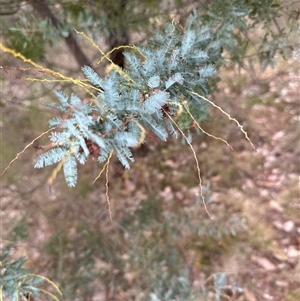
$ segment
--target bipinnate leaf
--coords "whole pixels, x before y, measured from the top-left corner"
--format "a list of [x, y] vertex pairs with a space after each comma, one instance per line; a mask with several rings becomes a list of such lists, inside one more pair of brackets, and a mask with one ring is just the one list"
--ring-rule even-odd
[[66, 182], [69, 187], [75, 187], [77, 182], [77, 167], [76, 160], [74, 156], [70, 155], [65, 160], [63, 164], [63, 169], [64, 175]]
[[152, 114], [161, 109], [166, 102], [168, 101], [169, 97], [169, 93], [162, 91], [158, 91], [145, 100], [144, 105], [144, 109], [148, 114]]
[[42, 168], [59, 162], [66, 156], [67, 152], [67, 150], [63, 148], [58, 147], [47, 151], [47, 152], [42, 154], [35, 160], [35, 164], [34, 167], [37, 168]]

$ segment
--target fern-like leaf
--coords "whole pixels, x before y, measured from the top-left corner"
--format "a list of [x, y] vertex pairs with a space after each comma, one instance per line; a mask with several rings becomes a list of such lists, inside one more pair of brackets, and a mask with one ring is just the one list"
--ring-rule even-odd
[[67, 152], [67, 150], [63, 148], [58, 147], [47, 151], [47, 152], [42, 154], [35, 160], [35, 164], [34, 167], [37, 168], [42, 168], [59, 162], [66, 156]]
[[62, 144], [69, 140], [71, 135], [69, 134], [71, 133], [67, 132], [63, 131], [65, 132], [52, 132], [49, 137], [51, 141], [57, 145]]
[[83, 69], [82, 70], [87, 79], [95, 86], [99, 87], [99, 88], [103, 89], [103, 81], [93, 69], [89, 66], [85, 66], [81, 68]]
[[60, 126], [62, 122], [62, 118], [60, 117], [55, 117], [51, 119], [48, 121], [48, 123], [50, 128], [55, 128], [59, 126], [59, 124]]
[[139, 141], [139, 137], [130, 132], [118, 132], [114, 135], [114, 139], [117, 144], [121, 146], [125, 146], [132, 147], [137, 145]]
[[156, 93], [155, 93], [145, 100], [143, 107], [145, 111], [149, 114], [152, 114], [161, 109], [164, 104], [168, 101], [169, 97], [169, 93], [161, 91], [160, 91]]
[[199, 71], [200, 76], [203, 77], [211, 77], [215, 75], [216, 74], [216, 70], [214, 66], [212, 64], [208, 64], [208, 65], [203, 66]]
[[151, 76], [153, 77], [149, 78], [147, 85], [151, 88], [155, 88], [159, 87], [160, 83], [160, 77], [158, 75], [154, 75], [156, 76]]
[[[133, 157], [131, 156], [133, 155], [129, 156], [128, 155], [127, 153], [126, 155], [126, 151], [123, 151], [127, 148], [122, 148], [117, 145], [118, 144], [113, 143], [113, 147], [119, 160], [123, 166], [127, 169], [130, 169], [130, 165], [127, 159], [131, 159], [129, 160], [134, 161]], [[130, 151], [128, 148], [127, 150], [130, 152]]]
[[77, 95], [73, 94], [71, 96], [70, 103], [74, 108], [79, 109], [83, 104], [81, 100]]
[[177, 139], [178, 137], [178, 131], [174, 128], [172, 123], [168, 121], [167, 123], [166, 121], [166, 126], [172, 137], [172, 138]]
[[68, 101], [69, 97], [62, 92], [60, 91], [55, 91], [55, 94], [56, 96], [59, 100], [62, 106], [66, 108], [69, 108], [69, 104]]
[[153, 119], [146, 118], [145, 116], [140, 119], [142, 120], [140, 120], [143, 125], [145, 125], [146, 128], [148, 128], [157, 136], [162, 140], [165, 141], [167, 140], [168, 135], [167, 131], [152, 118]]
[[182, 43], [181, 49], [181, 53], [183, 57], [188, 56], [191, 51], [192, 47], [193, 47], [196, 40], [196, 35], [194, 31], [190, 30], [191, 31], [187, 31], [183, 38]]
[[64, 175], [66, 182], [69, 187], [75, 187], [77, 182], [77, 166], [75, 157], [71, 155], [66, 158], [63, 164], [63, 169]]
[[165, 85], [167, 90], [168, 89], [172, 86], [172, 85], [176, 83], [183, 84], [184, 79], [183, 78], [181, 73], [176, 73], [170, 77], [166, 82]]
[[68, 111], [67, 110], [67, 108], [66, 107], [59, 104], [58, 104], [51, 102], [44, 102], [44, 105], [51, 108], [64, 112]]

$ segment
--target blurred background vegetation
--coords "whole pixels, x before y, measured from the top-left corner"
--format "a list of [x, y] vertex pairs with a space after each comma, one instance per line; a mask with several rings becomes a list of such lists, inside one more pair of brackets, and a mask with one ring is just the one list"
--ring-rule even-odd
[[[137, 162], [126, 172], [114, 158], [109, 171], [109, 191], [112, 214], [111, 222], [105, 194], [105, 179], [92, 183], [102, 167], [91, 161], [82, 168], [78, 186], [73, 189], [67, 188], [61, 174], [57, 179], [50, 194], [44, 186], [52, 169], [34, 170], [32, 162], [38, 151], [31, 147], [17, 159], [1, 179], [1, 239], [2, 286], [8, 290], [17, 290], [25, 300], [46, 300], [46, 295], [42, 294], [34, 299], [25, 292], [39, 293], [31, 288], [36, 286], [51, 291], [63, 300], [246, 300], [298, 300], [300, 296], [299, 285], [300, 264], [299, 145], [299, 72], [300, 68], [299, 21], [300, 10], [298, 1], [218, 0], [210, 1], [158, 0], [78, 1], [23, 1], [1, 0], [0, 5], [1, 43], [48, 68], [76, 78], [82, 77], [79, 67], [88, 64], [105, 76], [106, 68], [95, 63], [99, 60], [99, 52], [76, 34], [73, 29], [84, 32], [106, 52], [120, 45], [143, 43], [158, 29], [174, 19], [182, 23], [194, 9], [200, 12], [202, 25], [208, 25], [223, 48], [222, 59], [218, 62], [219, 78], [213, 83], [210, 98], [242, 123], [257, 148], [256, 154], [236, 127], [214, 109], [210, 109], [209, 119], [202, 124], [206, 131], [226, 139], [235, 149], [231, 151], [225, 145], [202, 134], [194, 137], [193, 142], [200, 163], [206, 200], [212, 219], [206, 214], [200, 197], [195, 162], [189, 148], [178, 141], [169, 141], [165, 144], [150, 136], [147, 143], [133, 151]], [[40, 74], [6, 52], [0, 52], [1, 78], [1, 172], [28, 143], [48, 127], [46, 121], [56, 113], [43, 107], [43, 102], [55, 99], [53, 91], [58, 89], [68, 93], [75, 89], [70, 84], [25, 81], [27, 76]], [[47, 277], [56, 283], [63, 294], [62, 299], [49, 283], [40, 284], [37, 280], [24, 281], [22, 266], [35, 274]], [[126, 68], [121, 49], [112, 53], [112, 61]], [[15, 277], [3, 277], [8, 269]]]

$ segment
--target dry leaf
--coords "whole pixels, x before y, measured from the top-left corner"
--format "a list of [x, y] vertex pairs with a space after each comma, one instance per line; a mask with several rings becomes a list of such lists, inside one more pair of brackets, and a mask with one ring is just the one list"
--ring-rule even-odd
[[252, 293], [246, 288], [244, 288], [243, 291], [245, 297], [247, 301], [257, 301], [257, 300], [253, 293]]
[[276, 210], [274, 211], [280, 212], [280, 213], [284, 211], [284, 209], [277, 201], [271, 200], [269, 204], [270, 208]]
[[253, 256], [252, 255], [251, 260], [255, 262], [260, 266], [266, 270], [268, 271], [272, 271], [276, 269], [276, 267], [272, 262], [267, 259], [268, 258], [262, 257]]

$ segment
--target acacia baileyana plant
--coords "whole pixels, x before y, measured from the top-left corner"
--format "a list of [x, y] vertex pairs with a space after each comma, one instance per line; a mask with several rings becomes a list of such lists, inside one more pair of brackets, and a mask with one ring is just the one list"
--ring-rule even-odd
[[[111, 157], [114, 152], [125, 168], [130, 168], [130, 162], [134, 161], [131, 148], [145, 142], [146, 131], [150, 131], [162, 140], [167, 141], [168, 137], [176, 138], [180, 135], [191, 148], [196, 161], [199, 179], [201, 188], [200, 170], [196, 154], [191, 143], [190, 127], [196, 127], [205, 133], [199, 123], [206, 118], [206, 110], [209, 105], [213, 105], [237, 123], [247, 139], [251, 142], [240, 124], [212, 102], [206, 98], [209, 91], [207, 80], [217, 74], [214, 63], [220, 59], [221, 48], [218, 42], [211, 36], [209, 28], [199, 26], [198, 16], [195, 12], [188, 19], [184, 27], [174, 22], [168, 24], [164, 32], [157, 32], [153, 40], [148, 41], [147, 46], [123, 46], [126, 60], [126, 68], [122, 69], [113, 63], [109, 58], [110, 53], [105, 53], [90, 39], [82, 33], [76, 32], [90, 41], [94, 47], [97, 47], [102, 56], [98, 63], [108, 59], [110, 66], [110, 71], [106, 77], [102, 79], [89, 65], [81, 68], [87, 80], [81, 80], [70, 78], [42, 67], [10, 49], [0, 46], [4, 51], [9, 52], [44, 72], [64, 81], [68, 81], [83, 88], [88, 97], [83, 99], [74, 94], [68, 96], [59, 91], [55, 92], [59, 102], [45, 104], [56, 109], [62, 113], [48, 121], [50, 129], [32, 141], [9, 165], [2, 174], [9, 168], [11, 163], [29, 146], [33, 144], [43, 134], [49, 133], [50, 144], [45, 147], [39, 147], [44, 151], [34, 162], [35, 168], [42, 168], [53, 164], [57, 164], [47, 183], [51, 186], [59, 170], [63, 169], [66, 182], [71, 188], [77, 184], [77, 163], [84, 164], [90, 156], [95, 162], [102, 163], [106, 162], [98, 177], [108, 166]], [[228, 144], [223, 139], [209, 135]]]

